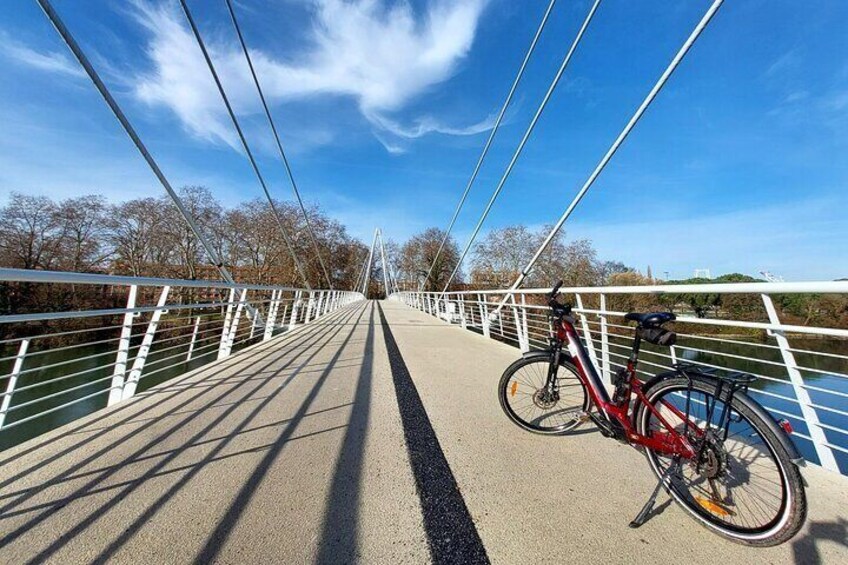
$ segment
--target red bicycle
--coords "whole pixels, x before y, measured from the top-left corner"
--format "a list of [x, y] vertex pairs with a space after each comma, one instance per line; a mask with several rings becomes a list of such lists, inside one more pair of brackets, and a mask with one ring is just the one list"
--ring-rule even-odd
[[548, 296], [553, 330], [548, 350], [530, 352], [507, 368], [499, 384], [500, 403], [507, 416], [521, 428], [540, 434], [566, 434], [586, 422], [593, 422], [602, 435], [641, 448], [658, 480], [657, 487], [630, 526], [639, 528], [647, 518], [662, 487], [700, 524], [733, 541], [756, 546], [772, 546], [786, 541], [797, 533], [806, 518], [806, 497], [798, 465], [804, 462], [789, 436], [791, 428], [787, 421], [776, 421], [746, 391], [756, 377], [742, 373], [722, 373], [682, 364], [643, 383], [637, 376], [636, 369], [642, 340], [661, 346], [674, 346], [676, 334], [662, 326], [676, 318], [671, 312], [627, 313], [626, 319], [637, 323], [632, 349], [626, 365], [613, 378], [611, 399], [575, 328], [570, 306], [557, 302], [561, 281]]

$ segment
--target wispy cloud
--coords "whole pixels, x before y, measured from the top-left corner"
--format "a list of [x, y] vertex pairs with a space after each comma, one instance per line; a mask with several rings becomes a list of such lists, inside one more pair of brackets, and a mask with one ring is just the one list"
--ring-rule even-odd
[[[378, 137], [390, 152], [403, 152], [403, 141], [434, 133], [453, 135], [471, 135], [490, 129], [492, 120], [488, 118], [469, 126], [452, 126], [430, 116], [412, 120], [412, 126], [404, 126], [394, 115], [405, 108], [411, 101], [452, 76], [471, 48], [479, 20], [487, 0], [434, 0], [418, 18], [409, 3], [401, 2], [390, 5], [378, 0], [313, 0], [313, 19], [304, 50], [292, 57], [294, 62], [278, 60], [262, 50], [255, 50], [251, 53], [267, 95], [274, 102], [312, 99], [321, 96], [351, 97], [361, 114], [379, 133]], [[233, 138], [212, 79], [191, 34], [172, 2], [154, 5], [137, 1], [135, 15], [151, 36], [146, 50], [154, 69], [134, 78], [137, 96], [148, 104], [165, 106], [174, 112], [188, 131], [201, 138], [233, 144]], [[242, 111], [258, 111], [256, 95], [242, 54], [236, 45], [210, 41], [209, 48], [230, 96]]]
[[0, 53], [7, 58], [15, 63], [45, 72], [61, 74], [76, 77], [84, 77], [85, 73], [79, 65], [63, 52], [40, 52], [9, 37], [4, 33], [0, 33]]
[[764, 73], [766, 77], [776, 77], [795, 70], [802, 65], [803, 61], [798, 49], [790, 49], [774, 60], [768, 67]]

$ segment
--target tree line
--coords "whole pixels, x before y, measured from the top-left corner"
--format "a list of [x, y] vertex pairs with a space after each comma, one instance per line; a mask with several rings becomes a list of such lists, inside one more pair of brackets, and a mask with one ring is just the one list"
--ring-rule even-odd
[[[551, 227], [547, 225], [535, 231], [522, 225], [515, 225], [489, 231], [471, 250], [467, 276], [461, 271], [451, 282], [451, 289], [497, 289], [511, 286], [541, 244]], [[614, 274], [636, 272], [619, 261], [604, 261], [599, 259], [596, 251], [588, 239], [568, 241], [564, 231], [560, 231], [540, 257], [525, 282], [524, 287], [548, 287], [563, 279], [565, 286], [600, 286], [608, 283]], [[441, 291], [447, 283], [459, 260], [461, 253], [453, 237], [448, 237], [441, 252], [437, 254], [445, 232], [437, 228], [430, 228], [410, 238], [401, 246], [389, 245], [391, 258], [387, 261], [396, 265], [398, 279], [403, 287], [417, 289], [420, 280], [426, 290]]]
[[[193, 279], [220, 279], [199, 241], [168, 197], [146, 197], [113, 204], [94, 194], [57, 201], [48, 197], [12, 193], [7, 205], [0, 209], [0, 266], [18, 268]], [[238, 281], [247, 283], [303, 286], [268, 202], [260, 199], [245, 201], [227, 209], [205, 186], [186, 186], [177, 190], [189, 213]], [[716, 279], [658, 280], [618, 261], [600, 260], [589, 239], [568, 240], [563, 230], [551, 242], [524, 283], [524, 288], [545, 288], [562, 279], [566, 287], [591, 286], [625, 286], [763, 281], [741, 274], [725, 275]], [[514, 282], [550, 230], [550, 225], [534, 230], [521, 224], [489, 231], [472, 249], [465, 266], [450, 282], [450, 290], [507, 288]], [[401, 244], [387, 239], [384, 247], [391, 276], [403, 290], [442, 291], [459, 262], [460, 250], [454, 238], [448, 236], [440, 253], [436, 254], [446, 233], [438, 228], [427, 228]], [[741, 320], [763, 320], [764, 313], [761, 296], [682, 293], [673, 295], [617, 295], [609, 297], [608, 307], [615, 310], [667, 309], [703, 317], [730, 317]], [[318, 206], [310, 206], [308, 214], [334, 288], [351, 289], [359, 278], [369, 247], [348, 234], [344, 225], [328, 217]], [[773, 297], [785, 322], [848, 328], [848, 297], [841, 295], [781, 295]], [[287, 202], [274, 202], [312, 286], [327, 287], [300, 209]], [[372, 298], [384, 296], [381, 256], [377, 249], [367, 294]]]
[[[102, 196], [89, 195], [57, 201], [48, 197], [12, 193], [7, 205], [0, 209], [0, 262], [4, 267], [195, 279], [220, 279], [202, 245], [171, 200], [165, 196], [140, 198], [110, 205]], [[232, 208], [225, 208], [205, 186], [186, 186], [177, 190], [185, 206], [203, 234], [241, 283], [274, 284], [303, 287], [272, 210], [266, 201], [258, 199], [242, 202]], [[335, 288], [351, 288], [367, 251], [363, 244], [349, 235], [344, 225], [331, 219], [315, 205], [308, 210], [310, 223]], [[294, 205], [284, 202], [274, 202], [312, 286], [324, 289], [327, 285], [301, 213]]]
[[[590, 240], [582, 239], [569, 241], [562, 230], [556, 235], [538, 261], [524, 283], [524, 288], [548, 288], [561, 279], [567, 287], [716, 284], [766, 281], [735, 272], [712, 279], [694, 278], [668, 281], [652, 278], [649, 266], [645, 275], [617, 260], [600, 260]], [[501, 289], [510, 287], [549, 233], [551, 226], [544, 226], [536, 231], [520, 224], [489, 231], [471, 251], [468, 277], [452, 281], [450, 290]], [[724, 318], [745, 321], [766, 321], [767, 317], [762, 297], [757, 294], [682, 293], [670, 294], [617, 294], [607, 296], [607, 308], [614, 311], [641, 311], [664, 310], [701, 318]], [[441, 292], [459, 260], [460, 252], [454, 239], [449, 237], [429, 277], [425, 280], [445, 233], [437, 228], [430, 228], [414, 236], [401, 246], [392, 246], [392, 258], [397, 269], [400, 286], [407, 289], [417, 289], [420, 280], [425, 290]], [[783, 323], [841, 328], [848, 327], [848, 296], [829, 294], [777, 294], [772, 297]], [[586, 294], [583, 298], [585, 307], [592, 309], [601, 308], [597, 296]], [[703, 326], [696, 330], [703, 333], [714, 333], [722, 330], [714, 326]], [[740, 332], [736, 327], [726, 331]]]

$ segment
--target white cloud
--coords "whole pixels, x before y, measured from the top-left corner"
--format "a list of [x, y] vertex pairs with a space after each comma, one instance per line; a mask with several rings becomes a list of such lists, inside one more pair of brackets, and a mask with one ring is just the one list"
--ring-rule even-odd
[[17, 63], [45, 72], [62, 74], [77, 77], [84, 77], [85, 73], [78, 63], [62, 52], [52, 52], [42, 53], [12, 39], [4, 33], [0, 35], [0, 52], [9, 59]]
[[[377, 0], [313, 0], [314, 16], [305, 49], [293, 57], [294, 62], [278, 60], [261, 50], [252, 50], [251, 54], [267, 96], [273, 102], [311, 99], [318, 96], [341, 96], [353, 98], [362, 114], [382, 135], [378, 137], [390, 152], [403, 152], [399, 139], [409, 140], [431, 133], [454, 135], [471, 135], [491, 128], [492, 118], [464, 127], [449, 126], [432, 117], [417, 118], [410, 127], [402, 125], [391, 116], [417, 97], [450, 78], [471, 48], [479, 19], [487, 0], [433, 0], [418, 19], [407, 1], [389, 5]], [[154, 66], [153, 70], [136, 78], [136, 94], [145, 102], [170, 108], [189, 131], [200, 138], [234, 144], [234, 138], [214, 83], [192, 35], [177, 8], [171, 3], [152, 5], [138, 1], [135, 12], [138, 20], [151, 34], [146, 50]], [[240, 111], [257, 112], [258, 103], [243, 55], [237, 45], [206, 41], [230, 97]]]

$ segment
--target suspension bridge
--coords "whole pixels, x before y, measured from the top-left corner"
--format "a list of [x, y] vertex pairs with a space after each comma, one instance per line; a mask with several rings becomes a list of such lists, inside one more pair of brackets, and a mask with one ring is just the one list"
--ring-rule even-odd
[[[334, 288], [332, 271], [314, 234], [231, 2], [226, 5], [309, 234], [323, 280], [313, 287], [275, 208], [275, 215], [302, 286], [257, 285], [238, 282], [197, 224], [57, 12], [47, 0], [36, 0], [178, 209], [220, 275], [219, 281], [133, 277], [99, 274], [0, 269], [0, 281], [7, 296], [26, 294], [49, 297], [51, 308], [0, 314], [3, 378], [0, 385], [0, 560], [5, 563], [210, 562], [540, 563], [578, 560], [624, 562], [682, 559], [691, 563], [739, 562], [756, 558], [769, 562], [844, 562], [848, 556], [848, 356], [828, 346], [848, 338], [848, 329], [785, 323], [776, 304], [786, 297], [848, 295], [848, 282], [789, 282], [565, 288], [592, 363], [607, 384], [626, 362], [630, 329], [624, 320], [626, 304], [641, 298], [720, 295], [759, 301], [762, 319], [735, 319], [731, 310], [709, 319], [683, 313], [676, 319], [680, 342], [668, 349], [647, 350], [641, 368], [646, 378], [684, 361], [720, 370], [742, 370], [760, 379], [750, 392], [776, 419], [787, 419], [805, 463], [810, 512], [803, 530], [787, 544], [756, 550], [725, 541], [693, 523], [665, 494], [642, 529], [626, 527], [656, 482], [639, 451], [602, 438], [589, 424], [568, 438], [532, 436], [510, 424], [501, 412], [494, 389], [500, 375], [519, 355], [545, 346], [551, 329], [541, 297], [548, 290], [523, 288], [526, 277], [717, 12], [722, 0], [714, 1], [510, 288], [455, 291], [451, 284], [601, 3], [595, 0], [442, 291], [424, 291], [554, 5], [551, 0], [438, 249], [417, 288], [401, 289], [378, 228], [352, 289]], [[185, 0], [180, 4], [258, 182], [273, 209], [274, 202]], [[86, 295], [91, 307], [68, 310], [62, 300]], [[386, 300], [367, 299], [376, 272]], [[744, 339], [751, 331], [763, 333], [763, 340]]]

